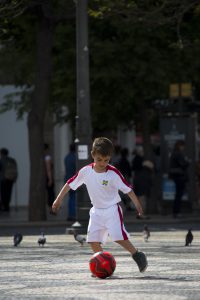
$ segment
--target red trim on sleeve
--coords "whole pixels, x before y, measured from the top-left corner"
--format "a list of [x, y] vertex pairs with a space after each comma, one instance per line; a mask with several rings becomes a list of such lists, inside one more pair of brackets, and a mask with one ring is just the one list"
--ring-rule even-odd
[[[74, 181], [79, 174], [80, 170], [81, 170], [86, 167], [85, 165], [84, 167], [79, 170], [74, 176], [67, 180], [67, 184], [69, 184]], [[93, 168], [94, 163], [92, 163], [87, 166], [92, 166], [91, 167]]]
[[132, 189], [133, 189], [132, 185], [128, 183], [119, 170], [115, 167], [111, 165], [108, 165], [107, 168], [107, 170], [111, 170], [115, 172], [120, 178], [123, 182], [125, 184]]
[[74, 176], [67, 180], [67, 184], [69, 184], [75, 180], [79, 173], [78, 171]]

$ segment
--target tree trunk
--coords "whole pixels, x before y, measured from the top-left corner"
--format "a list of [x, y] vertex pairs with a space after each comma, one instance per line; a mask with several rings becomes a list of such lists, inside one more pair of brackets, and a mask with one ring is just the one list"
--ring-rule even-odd
[[32, 100], [32, 106], [28, 116], [29, 149], [30, 163], [30, 178], [29, 201], [29, 221], [37, 221], [46, 220], [46, 204], [45, 175], [44, 152], [44, 125], [45, 113], [48, 101], [50, 84], [51, 66], [52, 33], [52, 29], [47, 18], [45, 16], [45, 10], [48, 9], [48, 1], [44, 1], [40, 8], [38, 16], [37, 41], [36, 42], [36, 69], [35, 88]]

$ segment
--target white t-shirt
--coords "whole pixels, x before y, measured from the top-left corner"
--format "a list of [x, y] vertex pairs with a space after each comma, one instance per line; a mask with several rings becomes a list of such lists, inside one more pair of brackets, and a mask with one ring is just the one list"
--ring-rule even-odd
[[92, 205], [96, 208], [107, 208], [121, 201], [118, 191], [120, 190], [124, 193], [129, 193], [132, 188], [127, 182], [119, 171], [114, 167], [108, 164], [106, 172], [101, 173], [97, 173], [94, 169], [94, 163], [91, 164], [84, 167], [75, 175], [67, 181], [67, 182], [71, 189], [75, 190], [84, 183], [87, 188], [88, 192]]

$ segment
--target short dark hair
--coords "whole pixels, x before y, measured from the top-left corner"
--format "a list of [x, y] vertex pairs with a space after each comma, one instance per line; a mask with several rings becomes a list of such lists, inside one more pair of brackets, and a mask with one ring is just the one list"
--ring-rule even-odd
[[75, 152], [76, 148], [76, 147], [75, 143], [71, 143], [69, 147], [69, 148], [71, 152]]
[[8, 156], [9, 152], [7, 148], [2, 148], [0, 151], [1, 155], [6, 156]]
[[95, 138], [92, 147], [92, 153], [93, 155], [97, 153], [103, 156], [111, 156], [113, 152], [114, 148], [113, 143], [108, 138], [104, 137], [97, 137], [99, 138]]

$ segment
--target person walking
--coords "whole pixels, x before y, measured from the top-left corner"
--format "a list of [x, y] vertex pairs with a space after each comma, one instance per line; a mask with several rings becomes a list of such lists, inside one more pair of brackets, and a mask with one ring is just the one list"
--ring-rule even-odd
[[44, 145], [44, 153], [45, 151], [44, 157], [45, 163], [46, 181], [47, 198], [47, 202], [49, 209], [49, 213], [51, 214], [55, 214], [52, 210], [52, 205], [55, 198], [54, 183], [53, 165], [53, 161], [51, 156], [49, 152], [49, 146], [46, 142]]
[[183, 196], [185, 191], [188, 179], [188, 177], [187, 170], [189, 165], [189, 161], [187, 157], [186, 157], [184, 153], [185, 147], [185, 142], [181, 140], [175, 143], [174, 148], [172, 154], [170, 158], [169, 177], [174, 181], [175, 185], [175, 196], [173, 206], [173, 214], [174, 218], [176, 218], [181, 217], [181, 213], [182, 199]]
[[10, 205], [12, 193], [13, 186], [17, 179], [18, 175], [18, 170], [17, 163], [15, 159], [9, 156], [9, 150], [3, 147], [0, 151], [0, 209], [3, 211], [9, 212], [10, 210]]
[[119, 190], [128, 195], [133, 202], [139, 214], [142, 215], [143, 213], [142, 207], [137, 197], [129, 184], [122, 175], [118, 169], [109, 164], [113, 151], [113, 145], [111, 141], [105, 137], [99, 137], [94, 140], [91, 153], [94, 162], [82, 168], [72, 177], [68, 180], [59, 193], [53, 204], [52, 208], [54, 212], [57, 212], [60, 207], [64, 197], [69, 191], [71, 189], [75, 190], [83, 184], [85, 184], [93, 207], [90, 210], [90, 218], [88, 226], [87, 241], [90, 245], [94, 253], [103, 251], [102, 243], [103, 245], [109, 237], [114, 241], [124, 248], [131, 256], [138, 266], [140, 272], [144, 272], [148, 265], [147, 259], [144, 253], [136, 249], [129, 239], [128, 233], [125, 229], [122, 210], [119, 204], [121, 200], [118, 192]]
[[[120, 154], [121, 154], [118, 162], [118, 166], [116, 166], [122, 174], [128, 183], [129, 182], [131, 181], [131, 176], [132, 174], [131, 169], [131, 165], [128, 159], [129, 152], [128, 148], [123, 148]], [[119, 191], [120, 196], [124, 205], [126, 209], [127, 210], [129, 211], [133, 209], [132, 207], [132, 203], [129, 197], [122, 192]]]
[[[65, 156], [64, 160], [65, 172], [65, 176], [64, 181], [67, 182], [67, 180], [71, 178], [75, 173], [76, 169], [76, 154], [75, 152], [76, 148], [74, 143], [73, 142], [70, 146], [70, 150], [68, 154]], [[76, 195], [74, 190], [70, 189], [68, 195], [68, 215], [67, 220], [70, 221], [75, 221], [76, 219]]]
[[143, 210], [144, 214], [141, 218], [141, 216], [137, 216], [138, 219], [144, 219], [149, 218], [145, 215], [148, 214], [148, 208], [150, 207], [150, 203], [151, 193], [153, 182], [153, 174], [154, 164], [149, 160], [144, 160], [142, 164], [142, 168], [137, 172], [134, 178], [133, 185], [135, 189], [135, 193], [136, 193], [143, 207]]
[[133, 152], [134, 156], [132, 160], [132, 164], [131, 166], [133, 173], [133, 177], [138, 174], [136, 173], [139, 172], [142, 168], [144, 166], [142, 166], [144, 159], [144, 151], [142, 146], [137, 146], [135, 150]]

